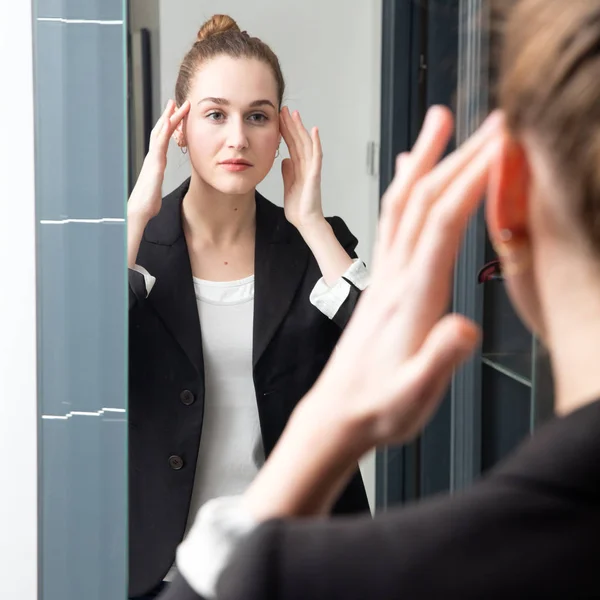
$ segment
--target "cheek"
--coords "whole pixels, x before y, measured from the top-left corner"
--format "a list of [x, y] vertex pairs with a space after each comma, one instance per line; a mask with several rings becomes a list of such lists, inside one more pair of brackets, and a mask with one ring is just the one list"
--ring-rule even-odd
[[279, 143], [279, 129], [275, 127], [270, 127], [259, 131], [256, 136], [255, 143], [256, 150], [268, 157], [273, 158], [274, 155]]
[[219, 137], [218, 128], [214, 127], [207, 123], [200, 122], [189, 123], [186, 129], [186, 140], [191, 155], [202, 155], [213, 154], [222, 145], [222, 141]]

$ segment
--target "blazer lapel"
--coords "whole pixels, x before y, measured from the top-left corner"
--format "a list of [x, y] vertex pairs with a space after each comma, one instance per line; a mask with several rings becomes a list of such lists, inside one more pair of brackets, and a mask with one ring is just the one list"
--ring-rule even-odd
[[256, 199], [255, 287], [253, 342], [253, 366], [256, 366], [279, 326], [289, 310], [308, 263], [309, 249], [293, 226], [288, 223], [282, 211], [263, 197], [257, 191]]
[[188, 251], [181, 223], [181, 203], [189, 185], [189, 179], [163, 200], [163, 206], [158, 216], [150, 222], [144, 235], [146, 250], [143, 254], [148, 256], [147, 265], [142, 262], [149, 272], [156, 277], [156, 282], [148, 298], [148, 303], [151, 304], [199, 373], [203, 371], [202, 342], [200, 324]]
[[[159, 215], [148, 224], [144, 236], [144, 243], [140, 251], [140, 263], [157, 279], [148, 300], [179, 344], [198, 372], [203, 372], [202, 339], [189, 256], [181, 221], [181, 203], [189, 187], [189, 178], [177, 189], [163, 199], [163, 206]], [[308, 263], [309, 250], [298, 232], [286, 220], [282, 210], [256, 192], [255, 290], [253, 336], [253, 367], [257, 364], [290, 308]]]

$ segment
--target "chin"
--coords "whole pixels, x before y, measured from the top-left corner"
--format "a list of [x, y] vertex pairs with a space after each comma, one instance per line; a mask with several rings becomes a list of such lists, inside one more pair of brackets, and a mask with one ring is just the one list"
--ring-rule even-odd
[[255, 190], [256, 187], [265, 177], [258, 179], [255, 173], [237, 173], [204, 180], [216, 190], [224, 194], [231, 195], [244, 195]]

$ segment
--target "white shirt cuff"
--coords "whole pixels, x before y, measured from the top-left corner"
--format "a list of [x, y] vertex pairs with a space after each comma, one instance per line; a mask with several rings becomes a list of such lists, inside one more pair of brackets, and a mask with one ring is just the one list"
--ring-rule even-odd
[[341, 277], [336, 282], [332, 287], [328, 286], [323, 277], [319, 279], [312, 291], [310, 297], [310, 302], [326, 316], [332, 320], [349, 295], [351, 287], [349, 282], [362, 291], [369, 285], [369, 273], [364, 263], [359, 259], [354, 259], [353, 263]]
[[199, 510], [193, 525], [184, 541], [178, 547], [176, 560], [177, 568], [188, 584], [197, 593], [208, 600], [214, 599], [216, 594], [216, 585], [220, 576], [228, 564], [232, 554], [242, 539], [257, 527], [258, 523], [243, 509], [242, 496], [217, 498], [208, 502]]
[[143, 275], [145, 283], [146, 291], [146, 297], [148, 297], [157, 279], [149, 273], [145, 268], [139, 265], [135, 264], [131, 269]]

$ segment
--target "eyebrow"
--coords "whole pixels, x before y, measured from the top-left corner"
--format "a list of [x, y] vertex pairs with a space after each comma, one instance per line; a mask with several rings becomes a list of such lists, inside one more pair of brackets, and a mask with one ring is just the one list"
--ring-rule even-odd
[[[227, 99], [214, 97], [207, 97], [200, 100], [197, 104], [199, 105], [204, 102], [210, 102], [219, 105], [227, 106], [231, 104]], [[275, 106], [270, 100], [266, 99], [259, 99], [261, 100], [256, 100], [250, 103], [249, 107], [253, 108], [267, 105], [271, 107], [276, 110]]]

